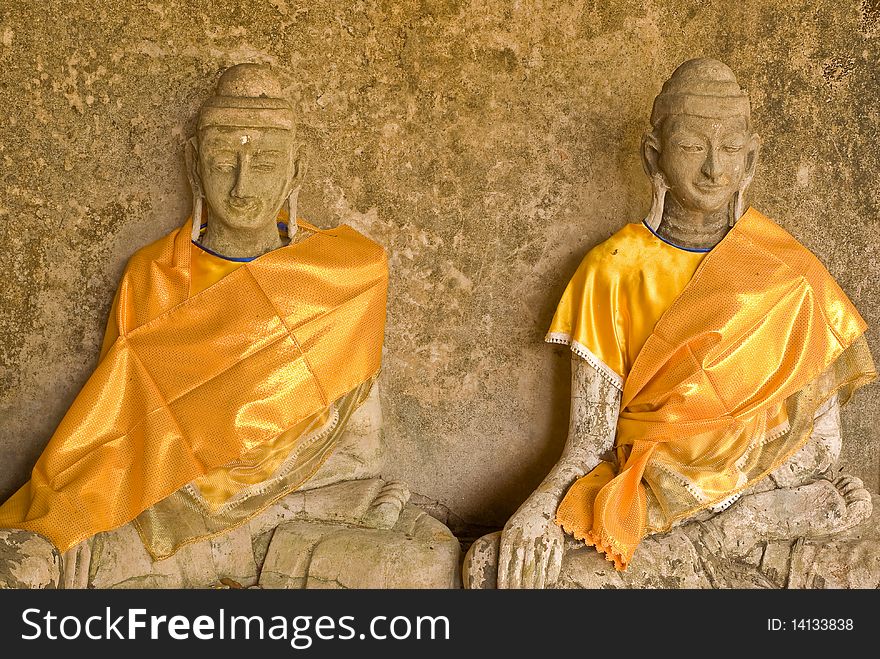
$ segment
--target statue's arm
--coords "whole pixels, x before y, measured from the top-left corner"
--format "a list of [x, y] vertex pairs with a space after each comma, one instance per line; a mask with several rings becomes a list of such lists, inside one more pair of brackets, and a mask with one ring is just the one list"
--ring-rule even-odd
[[500, 588], [541, 588], [555, 580], [561, 567], [563, 551], [563, 533], [555, 523], [555, 514], [561, 500], [573, 482], [590, 471], [613, 446], [621, 395], [620, 391], [587, 362], [577, 357], [572, 358], [572, 387], [569, 432], [561, 457], [541, 483], [505, 525], [502, 535], [499, 555], [498, 584]]
[[534, 492], [551, 494], [555, 499], [556, 507], [573, 482], [593, 469], [613, 447], [620, 402], [621, 392], [591, 364], [575, 356], [572, 361], [571, 404], [568, 436], [560, 459]]

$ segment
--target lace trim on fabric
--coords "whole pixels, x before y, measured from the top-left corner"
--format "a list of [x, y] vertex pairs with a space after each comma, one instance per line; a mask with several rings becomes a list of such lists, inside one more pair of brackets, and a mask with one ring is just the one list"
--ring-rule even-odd
[[[727, 509], [743, 495], [743, 491], [738, 491], [724, 499], [707, 507], [709, 510], [717, 514]], [[748, 479], [744, 472], [740, 472], [736, 488], [740, 489], [747, 483]]]
[[592, 546], [599, 552], [604, 555], [605, 559], [614, 564], [616, 571], [624, 571], [628, 565], [629, 560], [625, 557], [624, 552], [632, 550], [624, 547], [608, 534], [603, 531], [597, 534], [594, 530], [583, 533], [578, 530], [570, 528], [556, 517], [555, 523], [562, 528], [564, 532], [585, 543], [586, 546]]
[[197, 511], [207, 516], [216, 516], [231, 511], [252, 496], [265, 494], [296, 465], [296, 461], [301, 452], [314, 443], [327, 436], [336, 428], [340, 418], [338, 408], [333, 405], [330, 419], [321, 427], [314, 430], [310, 435], [303, 439], [284, 461], [272, 476], [266, 480], [243, 489], [237, 493], [227, 502], [213, 510], [193, 483], [189, 483], [182, 488], [193, 498], [186, 503], [198, 505]]
[[698, 503], [705, 503], [709, 501], [709, 498], [702, 489], [691, 480], [682, 474], [674, 471], [672, 467], [661, 461], [656, 460], [651, 462], [651, 466], [657, 468], [676, 481], [690, 493]]
[[739, 459], [734, 463], [738, 469], [742, 470], [750, 458], [751, 454], [754, 450], [780, 438], [786, 434], [791, 430], [791, 423], [787, 417], [786, 419], [764, 435], [754, 440]]
[[549, 332], [545, 338], [545, 342], [555, 344], [568, 345], [573, 353], [585, 360], [591, 365], [607, 380], [618, 390], [622, 391], [624, 382], [623, 378], [606, 365], [603, 361], [585, 346], [577, 341], [572, 339], [567, 333], [555, 332]]
[[[708, 504], [711, 499], [698, 485], [684, 475], [676, 471], [666, 463], [658, 461], [653, 461], [652, 466], [659, 469], [676, 481], [690, 493], [699, 504], [707, 504], [706, 508], [715, 513], [721, 512], [727, 509], [741, 497], [743, 492], [737, 492], [712, 504]], [[790, 421], [787, 419], [754, 441], [735, 463], [736, 470], [741, 470], [747, 461], [751, 452], [757, 448], [777, 439], [790, 431], [791, 427]], [[748, 480], [746, 474], [740, 471], [735, 489], [741, 488]]]

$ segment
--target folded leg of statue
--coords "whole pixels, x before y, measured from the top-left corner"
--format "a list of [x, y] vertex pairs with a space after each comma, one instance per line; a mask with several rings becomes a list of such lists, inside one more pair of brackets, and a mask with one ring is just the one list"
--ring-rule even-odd
[[65, 587], [114, 588], [167, 588], [240, 587], [291, 588], [314, 587], [420, 587], [451, 588], [458, 583], [459, 544], [445, 526], [399, 498], [400, 485], [374, 478], [344, 482], [290, 494], [238, 527], [213, 538], [186, 544], [170, 557], [159, 561], [151, 559], [133, 524], [100, 534], [71, 551], [78, 555], [65, 564]]
[[460, 586], [458, 542], [441, 523], [413, 506], [406, 505], [391, 529], [372, 529], [346, 524], [331, 524], [306, 521], [291, 521], [276, 527], [261, 571], [259, 586], [266, 588], [455, 588]]
[[[868, 505], [869, 516], [862, 515], [866, 507], [859, 487], [846, 488], [850, 477], [842, 477], [836, 484], [848, 491], [843, 493], [827, 480], [791, 489], [777, 489], [746, 496], [728, 509], [709, 519], [690, 521], [665, 533], [648, 536], [643, 541], [626, 571], [616, 571], [613, 564], [592, 548], [568, 538], [560, 576], [552, 588], [873, 588], [880, 586], [880, 496], [872, 495], [873, 505]], [[481, 537], [466, 554], [463, 570], [466, 588], [496, 588], [500, 532]], [[813, 508], [802, 507], [799, 512], [785, 506], [798, 505], [817, 492], [824, 497], [826, 519]], [[853, 507], [861, 521], [848, 528], [843, 528]], [[773, 522], [773, 529], [767, 522], [768, 517], [784, 521], [786, 526]], [[763, 531], [756, 531], [756, 519], [763, 519]], [[805, 534], [785, 536], [786, 531]], [[823, 502], [813, 498], [814, 506]]]

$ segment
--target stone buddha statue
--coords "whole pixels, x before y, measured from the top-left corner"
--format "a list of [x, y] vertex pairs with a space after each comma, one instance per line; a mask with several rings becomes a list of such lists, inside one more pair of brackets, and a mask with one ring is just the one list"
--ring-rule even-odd
[[498, 533], [479, 538], [465, 557], [464, 584], [468, 588], [787, 587], [877, 587], [880, 583], [880, 526], [873, 498], [858, 478], [839, 474], [836, 464], [841, 450], [840, 404], [877, 375], [863, 336], [865, 322], [818, 260], [772, 220], [744, 204], [744, 193], [756, 170], [760, 141], [752, 129], [749, 99], [726, 64], [709, 58], [684, 62], [665, 83], [654, 103], [650, 128], [642, 142], [642, 160], [653, 187], [653, 204], [644, 222], [627, 225], [587, 254], [562, 296], [546, 341], [570, 346], [572, 354], [571, 413], [567, 440], [559, 462]]
[[194, 198], [192, 218], [181, 228], [137, 252], [128, 263], [114, 301], [98, 365], [50, 441], [26, 485], [0, 508], [0, 585], [10, 587], [455, 587], [459, 582], [459, 543], [444, 525], [408, 503], [407, 485], [383, 480], [382, 416], [377, 384], [384, 330], [387, 266], [383, 248], [345, 225], [324, 231], [296, 217], [297, 199], [306, 169], [296, 139], [294, 112], [273, 72], [263, 65], [241, 64], [226, 70], [199, 114], [197, 132], [187, 145], [187, 162]]

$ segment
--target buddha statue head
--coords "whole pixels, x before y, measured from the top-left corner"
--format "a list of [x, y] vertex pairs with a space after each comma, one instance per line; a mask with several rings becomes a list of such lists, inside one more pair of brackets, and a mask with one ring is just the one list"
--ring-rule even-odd
[[278, 215], [285, 203], [289, 205], [290, 233], [295, 232], [296, 204], [305, 169], [296, 140], [294, 113], [291, 104], [283, 96], [279, 80], [267, 66], [256, 64], [239, 64], [226, 70], [219, 79], [214, 93], [204, 104], [199, 114], [196, 135], [188, 142], [187, 157], [188, 172], [193, 191], [193, 238], [197, 239], [203, 216], [203, 203], [207, 205], [208, 226], [202, 243], [211, 243], [227, 256], [255, 256], [280, 245], [276, 224]]
[[664, 204], [675, 203], [682, 211], [710, 215], [726, 209], [730, 226], [742, 215], [745, 190], [753, 178], [760, 148], [760, 137], [751, 130], [749, 97], [738, 83], [732, 70], [722, 62], [707, 57], [685, 61], [671, 75], [654, 101], [650, 129], [641, 140], [643, 165], [652, 182], [653, 194], [652, 206], [647, 222], [652, 229], [657, 229], [664, 217]]

